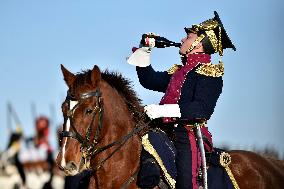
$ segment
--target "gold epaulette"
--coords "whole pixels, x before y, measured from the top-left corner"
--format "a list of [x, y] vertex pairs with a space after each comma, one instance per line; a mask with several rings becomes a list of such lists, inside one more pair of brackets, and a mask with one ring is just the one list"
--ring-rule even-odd
[[200, 67], [196, 69], [196, 73], [207, 76], [216, 77], [220, 77], [224, 75], [224, 64], [221, 62], [218, 63], [220, 64], [211, 64], [213, 63], [205, 64], [201, 65]]
[[17, 153], [20, 149], [20, 142], [18, 141], [16, 141], [12, 143], [11, 148], [13, 148]]
[[178, 64], [174, 64], [169, 70], [168, 68], [168, 72], [167, 70], [168, 74], [172, 74], [176, 72], [179, 68], [179, 65]]

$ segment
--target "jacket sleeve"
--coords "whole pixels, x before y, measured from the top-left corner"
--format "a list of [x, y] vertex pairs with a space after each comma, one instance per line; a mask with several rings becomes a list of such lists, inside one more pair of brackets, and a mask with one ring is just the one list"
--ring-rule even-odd
[[[195, 82], [194, 86], [189, 87], [187, 86], [183, 86], [186, 88], [182, 89], [186, 91], [181, 94], [182, 95], [180, 100], [179, 103], [181, 114], [181, 119], [186, 120], [199, 119], [197, 118], [206, 119], [210, 119], [210, 118], [213, 113], [218, 99], [222, 91], [223, 82], [222, 77], [213, 77], [205, 76], [197, 74], [196, 84]], [[184, 83], [190, 85], [190, 79]], [[187, 95], [191, 93], [193, 95], [187, 96]], [[188, 91], [188, 90], [192, 90], [193, 91]]]
[[140, 84], [144, 87], [150, 90], [161, 92], [165, 92], [169, 83], [171, 77], [172, 76], [168, 74], [167, 71], [162, 72], [158, 72], [153, 69], [151, 65], [150, 65], [146, 67], [136, 67], [136, 69]]

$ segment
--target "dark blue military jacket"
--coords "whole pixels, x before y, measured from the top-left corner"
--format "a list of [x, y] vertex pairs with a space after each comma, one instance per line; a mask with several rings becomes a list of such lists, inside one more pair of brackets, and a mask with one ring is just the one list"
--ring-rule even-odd
[[[181, 89], [181, 94], [180, 99], [178, 102], [180, 108], [181, 114], [181, 119], [190, 120], [200, 118], [208, 120], [211, 116], [213, 114], [216, 103], [222, 91], [223, 82], [222, 77], [214, 77], [202, 75], [194, 71], [198, 68], [198, 66], [192, 70], [188, 73]], [[162, 72], [158, 72], [153, 69], [151, 65], [146, 67], [136, 67], [137, 72], [140, 84], [144, 87], [151, 90], [161, 92], [165, 92], [170, 81], [172, 75], [166, 71]]]

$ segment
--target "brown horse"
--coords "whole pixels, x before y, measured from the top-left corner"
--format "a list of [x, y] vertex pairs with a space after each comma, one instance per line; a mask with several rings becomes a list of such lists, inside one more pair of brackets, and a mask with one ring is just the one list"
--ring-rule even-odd
[[[140, 122], [138, 118], [143, 110], [140, 102], [135, 93], [131, 88], [129, 81], [123, 78], [120, 74], [105, 72], [101, 73], [96, 65], [93, 69], [75, 75], [61, 66], [65, 81], [69, 88], [67, 97], [62, 106], [62, 110], [64, 118], [64, 126], [62, 134], [63, 137], [62, 146], [57, 158], [57, 163], [62, 170], [68, 175], [75, 175], [88, 168], [93, 170], [93, 174], [90, 181], [89, 188], [117, 189], [122, 188], [137, 188], [135, 181], [135, 176], [139, 167], [139, 157], [141, 149], [141, 143], [137, 133], [145, 126], [138, 125]], [[231, 151], [232, 162], [230, 165], [231, 170], [238, 184], [241, 189], [257, 189], [268, 188], [276, 189], [284, 188], [284, 165], [283, 161], [276, 160], [265, 158], [255, 153], [244, 151]]]

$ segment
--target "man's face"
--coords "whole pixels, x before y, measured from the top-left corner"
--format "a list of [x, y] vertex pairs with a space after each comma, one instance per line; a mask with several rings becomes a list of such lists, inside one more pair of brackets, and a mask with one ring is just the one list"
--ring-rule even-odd
[[[188, 33], [186, 37], [184, 37], [181, 41], [182, 44], [180, 48], [179, 53], [182, 55], [186, 55], [187, 51], [191, 46], [192, 44], [197, 38], [198, 37], [197, 34], [193, 33]], [[192, 53], [194, 51], [193, 49]]]

